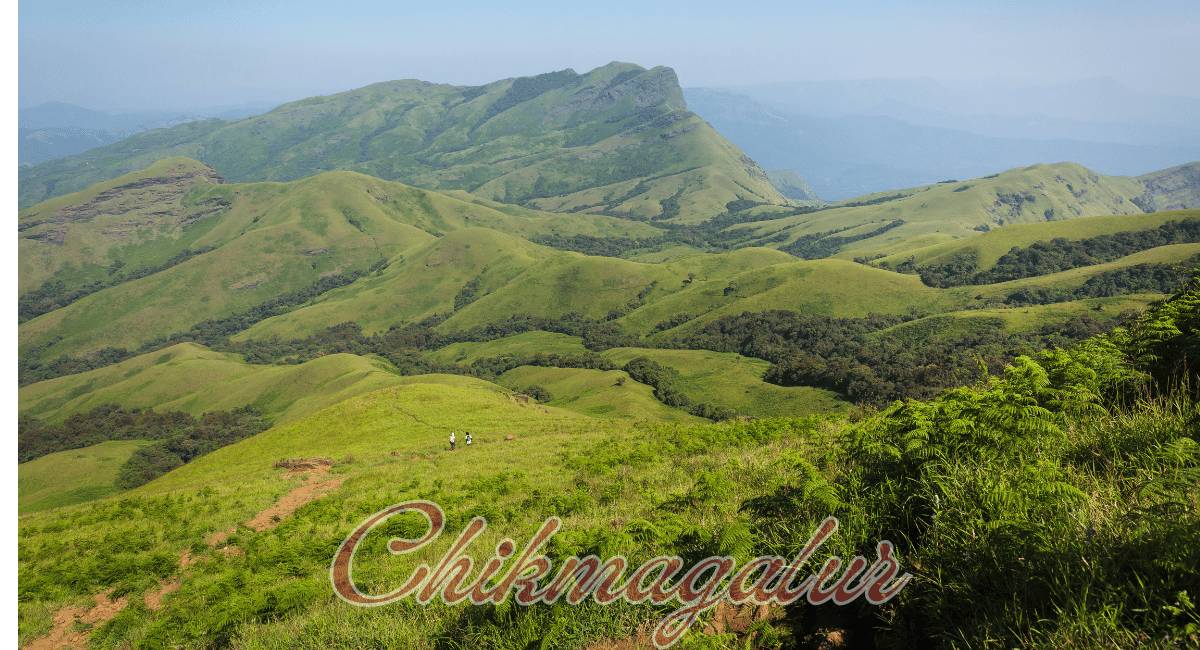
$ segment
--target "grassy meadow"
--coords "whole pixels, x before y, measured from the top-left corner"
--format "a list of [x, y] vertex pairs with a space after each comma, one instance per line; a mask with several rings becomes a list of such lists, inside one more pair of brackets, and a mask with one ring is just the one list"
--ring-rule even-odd
[[[572, 554], [624, 555], [636, 564], [658, 553], [677, 554], [690, 563], [713, 554], [744, 561], [759, 553], [792, 557], [825, 515], [839, 516], [842, 528], [809, 562], [814, 568], [832, 555], [873, 557], [877, 540], [890, 539], [912, 580], [887, 607], [797, 604], [758, 628], [760, 637], [795, 647], [820, 644], [836, 631], [842, 638], [910, 647], [931, 642], [941, 647], [1104, 647], [1196, 634], [1197, 612], [1191, 600], [1197, 518], [1184, 477], [1195, 470], [1194, 403], [1181, 393], [1097, 402], [1102, 375], [1069, 388], [1061, 381], [1096, 366], [1094, 351], [1025, 361], [1003, 376], [928, 403], [899, 404], [882, 413], [852, 412], [848, 418], [771, 419], [745, 423], [661, 424], [600, 420], [513, 399], [482, 381], [411, 378], [408, 385], [368, 393], [219, 450], [121, 498], [30, 514], [19, 521], [20, 629], [22, 643], [48, 632], [52, 611], [84, 594], [112, 587], [130, 603], [111, 621], [90, 629], [95, 647], [406, 647], [585, 648], [659, 624], [672, 605], [416, 606], [409, 600], [379, 608], [356, 608], [333, 597], [327, 567], [338, 544], [365, 516], [402, 500], [432, 500], [447, 512], [447, 533], [413, 556], [395, 557], [383, 550], [388, 536], [416, 537], [422, 520], [400, 517], [366, 538], [355, 564], [355, 582], [364, 593], [381, 593], [397, 587], [419, 563], [434, 564], [471, 517], [484, 516], [490, 525], [468, 550], [480, 563], [503, 537], [523, 545], [549, 514], [562, 517], [563, 527], [545, 549], [555, 564]], [[302, 482], [272, 467], [276, 458], [331, 455], [340, 487], [261, 532], [242, 525]], [[1016, 399], [1048, 404], [1007, 421], [986, 418], [987, 408]], [[707, 614], [681, 647], [743, 647], [736, 635], [696, 636]], [[169, 578], [182, 584], [152, 610], [140, 598]], [[476, 444], [449, 452], [447, 435], [472, 430]], [[203, 540], [222, 529], [233, 531], [216, 549]], [[192, 559], [184, 568], [176, 559], [185, 550]]]

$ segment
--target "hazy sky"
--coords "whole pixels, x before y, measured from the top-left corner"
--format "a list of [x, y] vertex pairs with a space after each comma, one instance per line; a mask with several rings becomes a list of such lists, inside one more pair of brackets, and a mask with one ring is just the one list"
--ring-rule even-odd
[[1108, 76], [1135, 90], [1200, 97], [1200, 74], [1194, 42], [1200, 31], [1200, 3], [1193, 0], [1132, 2], [1044, 0], [964, 2], [704, 2], [655, 3], [606, 0], [599, 2], [480, 2], [468, 0], [453, 3], [266, 1], [164, 3], [138, 0], [28, 0], [19, 6], [19, 105], [27, 108], [53, 99], [96, 109], [199, 107], [262, 100], [282, 101], [342, 91], [385, 80], [415, 78], [439, 83], [474, 84], [568, 68], [581, 73], [614, 60], [674, 67], [684, 87], [729, 85], [786, 80], [819, 80], [926, 76], [953, 83], [996, 80], [1048, 84]]

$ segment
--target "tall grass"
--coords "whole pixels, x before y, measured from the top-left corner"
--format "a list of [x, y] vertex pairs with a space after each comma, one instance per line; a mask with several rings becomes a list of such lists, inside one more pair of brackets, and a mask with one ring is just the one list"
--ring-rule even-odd
[[[814, 568], [832, 556], [873, 558], [878, 540], [891, 540], [912, 581], [887, 605], [791, 605], [780, 619], [760, 624], [758, 637], [789, 647], [817, 646], [835, 629], [847, 643], [873, 647], [1007, 648], [1079, 648], [1196, 643], [1200, 638], [1198, 567], [1200, 563], [1200, 412], [1186, 385], [1158, 393], [1130, 383], [1139, 377], [1114, 349], [1094, 343], [1019, 360], [1003, 374], [924, 402], [897, 403], [881, 412], [862, 410], [843, 416], [708, 424], [641, 424], [571, 418], [521, 444], [494, 442], [451, 453], [420, 447], [420, 461], [397, 460], [362, 442], [333, 471], [350, 475], [340, 490], [300, 508], [272, 530], [259, 532], [237, 525], [280, 497], [295, 482], [245, 468], [223, 473], [219, 486], [154, 491], [153, 483], [134, 496], [38, 514], [20, 520], [18, 597], [25, 639], [46, 628], [46, 615], [73, 598], [114, 587], [132, 603], [92, 635], [97, 647], [227, 647], [584, 648], [605, 638], [626, 638], [663, 620], [671, 606], [514, 606], [419, 606], [410, 601], [363, 610], [338, 601], [329, 584], [328, 565], [340, 541], [367, 516], [401, 500], [422, 499], [438, 502], [447, 512], [447, 530], [436, 543], [410, 556], [394, 557], [384, 548], [390, 536], [414, 537], [413, 522], [397, 517], [368, 536], [355, 563], [355, 580], [367, 593], [384, 593], [402, 583], [418, 563], [434, 564], [471, 517], [485, 516], [490, 526], [469, 551], [480, 562], [506, 537], [522, 545], [549, 515], [561, 516], [564, 526], [544, 548], [554, 563], [570, 555], [626, 556], [635, 565], [659, 554], [678, 555], [688, 563], [723, 554], [743, 562], [759, 554], [793, 557], [825, 516], [838, 516], [842, 527], [808, 562]], [[288, 438], [332, 436], [335, 422], [371, 421], [371, 415], [392, 402], [390, 393], [358, 398], [288, 427]], [[138, 598], [172, 575], [181, 577], [182, 587], [153, 612]], [[697, 624], [686, 643], [699, 647], [743, 647], [752, 640], [726, 635], [699, 640]], [[459, 418], [495, 418], [496, 404], [463, 400]], [[203, 536], [237, 526], [225, 551], [208, 547]], [[184, 548], [197, 560], [183, 569], [175, 560]], [[254, 448], [284, 444], [265, 432]]]

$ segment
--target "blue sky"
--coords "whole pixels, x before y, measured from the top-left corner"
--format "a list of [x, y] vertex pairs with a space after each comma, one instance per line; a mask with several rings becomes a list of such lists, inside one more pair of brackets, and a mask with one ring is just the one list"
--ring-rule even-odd
[[615, 60], [674, 67], [683, 86], [723, 86], [774, 81], [930, 77], [952, 83], [1008, 82], [1050, 84], [1107, 76], [1135, 90], [1200, 97], [1200, 72], [1193, 44], [1200, 29], [1200, 2], [1142, 2], [994, 1], [970, 4], [958, 2], [703, 2], [657, 3], [614, 0], [593, 3], [464, 1], [436, 7], [432, 3], [267, 1], [164, 3], [139, 0], [45, 1], [20, 5], [18, 54], [19, 104], [24, 107], [55, 100], [103, 110], [211, 106], [258, 100], [283, 101], [347, 90], [390, 79], [415, 78], [439, 83], [474, 84], [568, 68], [583, 72]]

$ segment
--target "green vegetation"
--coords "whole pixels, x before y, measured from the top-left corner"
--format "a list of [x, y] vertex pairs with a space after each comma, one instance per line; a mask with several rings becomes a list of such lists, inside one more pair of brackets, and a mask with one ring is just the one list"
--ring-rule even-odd
[[263, 416], [278, 423], [288, 422], [359, 394], [394, 385], [401, 380], [380, 360], [346, 354], [327, 355], [299, 365], [269, 366], [245, 364], [238, 355], [214, 352], [195, 344], [183, 343], [157, 352], [141, 355], [117, 364], [79, 374], [41, 382], [20, 389], [21, 415], [38, 418], [49, 423], [61, 423], [70, 415], [85, 412], [107, 403], [118, 403], [127, 408], [151, 408], [183, 411], [197, 417], [210, 411], [230, 411], [249, 403], [263, 412]]
[[110, 496], [120, 491], [116, 484], [118, 472], [135, 451], [151, 443], [145, 440], [105, 441], [91, 446], [52, 453], [20, 465], [18, 478], [17, 505], [20, 514], [77, 504]]
[[[978, 262], [967, 254], [960, 254], [957, 259], [936, 265], [925, 266], [920, 271], [922, 281], [929, 286], [942, 287], [991, 284], [1030, 277], [1040, 276], [1080, 267], [1110, 262], [1137, 252], [1168, 245], [1200, 242], [1200, 218], [1189, 217], [1179, 221], [1169, 221], [1153, 230], [1128, 231], [1071, 241], [1064, 237], [1038, 242], [1026, 247], [1014, 247], [985, 271], [979, 271]], [[896, 266], [898, 272], [911, 272], [911, 265]], [[887, 269], [885, 261], [879, 265]]]
[[[36, 617], [81, 596], [113, 588], [131, 602], [115, 619], [94, 629], [96, 643], [142, 647], [281, 647], [302, 642], [326, 646], [438, 644], [512, 648], [548, 637], [556, 647], [581, 648], [658, 624], [671, 609], [652, 606], [418, 606], [407, 600], [385, 611], [353, 607], [330, 598], [329, 559], [348, 531], [374, 511], [407, 499], [432, 499], [447, 512], [447, 533], [411, 558], [386, 552], [388, 537], [419, 535], [421, 522], [397, 517], [366, 538], [355, 565], [355, 582], [369, 594], [395, 589], [419, 563], [434, 564], [471, 517], [486, 516], [490, 526], [467, 552], [480, 560], [505, 536], [521, 543], [552, 513], [564, 523], [546, 550], [555, 566], [569, 555], [622, 553], [635, 565], [657, 554], [678, 555], [687, 563], [718, 554], [743, 562], [759, 554], [794, 557], [823, 518], [837, 515], [841, 528], [807, 561], [810, 572], [833, 556], [874, 558], [879, 540], [889, 539], [912, 581], [885, 607], [795, 604], [761, 627], [789, 647], [820, 643], [835, 629], [844, 641], [930, 647], [1103, 647], [1197, 641], [1200, 627], [1194, 600], [1200, 464], [1195, 397], [1200, 274], [1182, 293], [1111, 335], [1017, 360], [1002, 372], [925, 402], [908, 401], [827, 421], [814, 418], [697, 425], [636, 425], [563, 415], [551, 408], [525, 405], [477, 380], [424, 379], [357, 398], [218, 450], [124, 497], [30, 515], [19, 522], [19, 604], [23, 639], [32, 638]], [[270, 467], [275, 458], [317, 455], [341, 458], [332, 471], [346, 483], [264, 530], [241, 525], [296, 484]], [[140, 597], [173, 576], [182, 585], [151, 610]], [[445, 431], [470, 429], [478, 442], [469, 449], [446, 452]], [[213, 548], [201, 538], [227, 529], [226, 552]], [[707, 639], [710, 645], [748, 642], [727, 636]], [[185, 568], [175, 560], [185, 549], [193, 559]]]
[[159, 265], [147, 267], [142, 266], [127, 273], [121, 270], [125, 265], [124, 260], [116, 259], [109, 267], [110, 278], [106, 280], [97, 280], [69, 291], [61, 279], [43, 283], [41, 287], [22, 296], [18, 302], [18, 322], [23, 322], [54, 310], [61, 308], [102, 289], [141, 278], [167, 269], [198, 255], [216, 249], [212, 247], [197, 250], [185, 249]]
[[622, 370], [606, 370], [522, 365], [501, 374], [496, 381], [501, 384], [512, 387], [538, 385], [549, 391], [553, 398], [545, 404], [593, 418], [634, 420], [698, 422], [702, 420], [683, 411], [665, 405], [654, 396], [654, 388], [631, 380]]
[[1099, 273], [1089, 278], [1083, 285], [1072, 290], [1035, 289], [1026, 288], [1009, 295], [1005, 300], [1006, 305], [1017, 307], [1039, 304], [1048, 304], [1088, 298], [1109, 297], [1142, 293], [1169, 293], [1185, 281], [1190, 270], [1200, 263], [1200, 253], [1179, 264], [1137, 264]]
[[[293, 103], [249, 120], [185, 124], [20, 172], [22, 206], [19, 216], [19, 411], [19, 644], [47, 634], [68, 607], [90, 607], [102, 593], [121, 603], [117, 616], [87, 629], [96, 648], [420, 647], [593, 648], [659, 624], [669, 606], [390, 606], [381, 610], [354, 609], [330, 595], [331, 553], [364, 517], [403, 500], [433, 500], [446, 509], [448, 529], [434, 546], [408, 557], [387, 552], [388, 537], [419, 537], [421, 521], [399, 516], [368, 536], [353, 577], [369, 593], [390, 591], [419, 563], [432, 564], [474, 516], [490, 523], [471, 551], [480, 559], [504, 538], [524, 540], [552, 514], [565, 524], [545, 550], [555, 564], [572, 555], [714, 557], [795, 556], [818, 523], [837, 515], [843, 528], [808, 563], [875, 553], [886, 538], [914, 580], [886, 607], [792, 605], [747, 632], [701, 635], [708, 612], [680, 647], [1118, 647], [1200, 642], [1197, 394], [1200, 224], [1188, 198], [1198, 185], [1193, 164], [1136, 178], [1102, 176], [1067, 162], [870, 195], [833, 205], [783, 199], [772, 183], [806, 193], [795, 173], [769, 176], [685, 107], [673, 71], [615, 63], [581, 75], [569, 70], [466, 88], [403, 80]], [[332, 458], [307, 474], [281, 472], [280, 458]], [[448, 433], [470, 431], [475, 444], [448, 450]]]
[[959, 318], [954, 315], [925, 317], [899, 329], [896, 325], [913, 319], [874, 313], [866, 318], [840, 319], [780, 310], [762, 313], [723, 317], [666, 344], [681, 347], [740, 353], [772, 363], [763, 379], [784, 386], [809, 386], [840, 392], [855, 403], [881, 406], [899, 399], [929, 399], [946, 388], [967, 384], [986, 370], [997, 374], [1016, 357], [1053, 345], [1063, 346], [1113, 328], [1118, 322], [1103, 323], [1090, 316], [1080, 316], [1063, 323], [1055, 323], [1030, 332], [1010, 333], [1000, 318]]
[[[1110, 219], [1114, 229], [1094, 234], [1129, 230], [1131, 223], [1142, 220], [1142, 210], [1130, 201], [1147, 190], [1139, 181], [1125, 177], [1101, 176], [1073, 163], [1048, 164], [1004, 171], [993, 178], [973, 180], [968, 188], [957, 192], [955, 184], [937, 184], [866, 196], [817, 211], [783, 218], [755, 228], [760, 236], [781, 232], [787, 235], [780, 247], [786, 246], [800, 237], [817, 233], [831, 233], [848, 228], [860, 228], [863, 233], [902, 219], [904, 225], [852, 242], [847, 242], [835, 256], [846, 259], [883, 257], [895, 266], [914, 254], [922, 262], [926, 252], [972, 245], [975, 239], [996, 233], [1006, 233], [1013, 226], [1043, 225], [1053, 217], [1061, 228], [1058, 232], [1073, 239], [1086, 235], [1061, 222], [1111, 215], [1131, 215], [1131, 220]], [[1037, 198], [1010, 204], [1001, 198], [1014, 196]], [[1077, 195], [1065, 187], [1085, 188], [1086, 194]], [[997, 257], [1019, 243], [1013, 242], [1000, 250]], [[981, 254], [981, 268], [987, 268], [989, 261]], [[1151, 220], [1158, 224], [1166, 220]]]
[[[58, 426], [48, 426], [33, 418], [23, 417], [18, 421], [18, 457], [22, 482], [29, 481], [29, 492], [36, 492], [39, 499], [32, 507], [82, 502], [141, 485], [214, 450], [265, 430], [269, 425], [253, 407], [246, 407], [229, 412], [208, 412], [198, 419], [186, 413], [122, 408], [116, 404], [106, 404], [88, 412], [73, 415]], [[45, 475], [46, 467], [82, 464], [63, 459], [25, 466], [44, 457], [86, 447], [91, 450], [75, 457], [85, 459], [84, 465], [97, 462], [96, 455], [104, 442], [144, 440], [150, 443], [120, 447], [115, 450], [124, 457], [110, 484], [94, 483], [110, 475], [106, 466], [95, 467], [96, 475], [87, 478], [81, 486], [78, 477], [52, 486]], [[71, 476], [79, 467], [69, 467], [66, 476]]]
[[904, 225], [904, 220], [896, 220], [884, 226], [860, 234], [845, 236], [831, 236], [835, 233], [851, 229], [851, 227], [828, 232], [814, 233], [800, 237], [780, 249], [803, 259], [820, 259], [840, 252], [845, 245], [854, 242], [879, 236], [893, 229]]
[[1044, 242], [1059, 238], [1076, 240], [1120, 233], [1157, 229], [1170, 221], [1179, 221], [1200, 216], [1200, 211], [1184, 210], [1152, 214], [1108, 215], [1085, 217], [1053, 222], [1012, 224], [999, 228], [991, 228], [982, 234], [881, 257], [878, 264], [887, 263], [892, 269], [911, 260], [916, 268], [944, 264], [961, 257], [975, 257], [980, 270], [988, 270], [1002, 257], [1014, 248], [1026, 248], [1040, 241]]
[[575, 355], [586, 353], [581, 338], [568, 335], [538, 330], [535, 330], [484, 342], [469, 342], [451, 343], [431, 352], [427, 355], [430, 359], [444, 363], [471, 363], [479, 359], [497, 357], [509, 354], [516, 356], [531, 356], [539, 351], [546, 354]]
[[697, 401], [723, 406], [741, 416], [760, 417], [786, 417], [798, 414], [822, 414], [844, 411], [849, 404], [841, 395], [832, 391], [805, 386], [784, 387], [765, 382], [763, 378], [772, 365], [766, 361], [747, 357], [736, 353], [690, 350], [639, 348], [615, 348], [601, 354], [619, 364], [627, 363], [636, 357], [644, 357], [670, 369], [674, 373], [673, 382], [680, 391]]
[[[385, 82], [342, 93], [292, 102], [257, 117], [234, 121], [213, 120], [142, 133], [115, 144], [20, 171], [20, 205], [24, 207], [134, 171], [171, 156], [189, 156], [215, 169], [232, 182], [290, 182], [332, 170], [344, 170], [436, 190], [468, 191], [477, 197], [557, 212], [605, 212], [648, 219], [662, 213], [661, 201], [675, 195], [684, 215], [696, 211], [716, 211], [728, 201], [745, 198], [783, 205], [788, 202], [772, 185], [763, 171], [687, 109], [674, 71], [661, 67], [648, 70], [635, 65], [615, 62], [582, 75], [567, 70], [473, 87], [437, 85], [415, 80]], [[633, 193], [643, 180], [653, 181]]]

